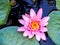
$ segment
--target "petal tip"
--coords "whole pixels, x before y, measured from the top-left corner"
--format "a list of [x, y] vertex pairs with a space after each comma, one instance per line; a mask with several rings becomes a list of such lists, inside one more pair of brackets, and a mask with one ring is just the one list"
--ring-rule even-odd
[[38, 9], [42, 11], [43, 9], [42, 8]]
[[37, 39], [37, 41], [40, 41], [42, 39]]
[[46, 37], [45, 39], [41, 39], [45, 41], [46, 41]]
[[24, 25], [25, 23], [26, 22], [22, 19], [19, 19], [18, 22]]
[[22, 35], [25, 37], [27, 37], [27, 35], [25, 34]]
[[20, 23], [20, 19], [18, 19], [19, 24]]
[[19, 26], [17, 30], [18, 31], [20, 31]]
[[37, 13], [37, 18], [38, 16], [41, 20], [42, 16], [42, 12], [43, 14], [42, 8], [40, 8]]
[[37, 14], [35, 12], [31, 7], [30, 12], [30, 17], [33, 17]]
[[35, 12], [31, 7], [30, 12]]

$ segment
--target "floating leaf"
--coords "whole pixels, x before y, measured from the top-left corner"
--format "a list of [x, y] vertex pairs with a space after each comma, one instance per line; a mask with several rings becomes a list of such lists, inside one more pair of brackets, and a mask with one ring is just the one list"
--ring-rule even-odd
[[60, 11], [54, 11], [50, 14], [50, 18], [48, 26], [47, 25], [48, 30], [48, 34], [52, 40], [56, 45], [60, 45]]
[[60, 9], [60, 0], [56, 0], [56, 6], [59, 11]]
[[6, 24], [6, 22], [10, 9], [10, 7], [9, 0], [0, 0], [0, 25]]
[[28, 37], [23, 37], [23, 34], [18, 32], [17, 33], [17, 28], [19, 27], [13, 26], [9, 27], [7, 27], [0, 30], [0, 45], [39, 45], [38, 41], [34, 38], [30, 39], [26, 38]]

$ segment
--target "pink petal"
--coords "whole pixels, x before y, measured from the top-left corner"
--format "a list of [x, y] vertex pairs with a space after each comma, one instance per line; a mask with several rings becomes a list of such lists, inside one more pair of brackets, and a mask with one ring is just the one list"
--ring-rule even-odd
[[45, 27], [42, 27], [40, 31], [43, 32], [47, 32], [49, 30]]
[[32, 34], [36, 34], [38, 32], [36, 31], [32, 31]]
[[48, 16], [44, 17], [42, 20], [43, 22], [47, 22], [48, 21], [50, 17]]
[[42, 40], [46, 40], [46, 37], [44, 33], [40, 33], [41, 38]]
[[23, 27], [18, 27], [17, 31], [21, 31], [19, 32], [25, 31], [25, 28]]
[[26, 12], [25, 15], [26, 16], [30, 18], [30, 17]]
[[45, 17], [41, 20], [43, 21], [41, 21], [43, 26], [47, 26], [48, 25], [48, 21], [50, 17], [48, 16]]
[[25, 21], [21, 19], [17, 20], [22, 24], [24, 25], [25, 23], [24, 24]]
[[30, 9], [30, 17], [34, 17], [36, 14], [34, 10], [32, 9]]
[[29, 32], [26, 30], [23, 34], [24, 37], [28, 36]]
[[29, 14], [25, 13], [26, 16], [29, 16]]
[[42, 16], [42, 8], [40, 8], [37, 13], [37, 18], [38, 16], [41, 20]]
[[29, 38], [31, 38], [35, 35], [30, 32], [29, 34]]
[[29, 21], [29, 17], [25, 15], [22, 15], [22, 16], [25, 21]]
[[47, 26], [48, 24], [48, 22], [41, 21], [41, 25], [43, 26]]
[[36, 38], [39, 42], [41, 39], [41, 37], [39, 32], [37, 32], [36, 34]]
[[26, 12], [25, 15], [28, 15], [29, 16]]

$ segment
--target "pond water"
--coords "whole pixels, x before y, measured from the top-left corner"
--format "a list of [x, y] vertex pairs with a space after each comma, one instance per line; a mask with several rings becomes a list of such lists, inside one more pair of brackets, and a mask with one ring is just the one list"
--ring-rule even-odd
[[[23, 26], [19, 24], [18, 19], [19, 19], [23, 18], [20, 16], [25, 13], [28, 13], [29, 15], [29, 11], [32, 7], [35, 11], [36, 12], [37, 12], [39, 8], [43, 8], [43, 17], [49, 15], [50, 12], [54, 10], [56, 10], [56, 8], [55, 3], [56, 5], [55, 0], [32, 0], [34, 1], [30, 0], [16, 0], [16, 5], [11, 7], [11, 10], [8, 18], [6, 24], [6, 26], [14, 25], [15, 26]], [[46, 32], [47, 40], [45, 41], [41, 40], [39, 43], [42, 45], [55, 45], [50, 38]], [[9, 23], [10, 20], [11, 23]]]

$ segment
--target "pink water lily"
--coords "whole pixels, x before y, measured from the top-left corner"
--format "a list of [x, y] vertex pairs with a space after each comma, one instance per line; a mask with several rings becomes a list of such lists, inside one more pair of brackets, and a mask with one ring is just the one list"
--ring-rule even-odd
[[25, 32], [23, 34], [23, 36], [26, 36], [24, 37], [28, 36], [28, 38], [32, 38], [34, 35], [39, 42], [42, 38], [42, 40], [46, 40], [46, 36], [44, 32], [47, 32], [48, 31], [46, 27], [48, 24], [49, 16], [47, 16], [43, 18], [42, 17], [42, 8], [40, 8], [37, 13], [37, 15], [33, 9], [30, 9], [30, 15], [26, 14], [21, 16], [24, 18], [22, 19], [17, 20], [23, 25], [25, 26], [20, 27], [19, 26], [17, 31], [21, 32]]

